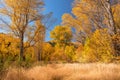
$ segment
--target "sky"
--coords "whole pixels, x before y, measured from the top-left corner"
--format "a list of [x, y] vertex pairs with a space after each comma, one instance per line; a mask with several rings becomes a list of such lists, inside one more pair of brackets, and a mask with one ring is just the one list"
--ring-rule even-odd
[[[61, 22], [61, 18], [64, 13], [71, 13], [72, 5], [73, 0], [44, 0], [45, 2], [44, 1], [45, 4], [44, 9], [45, 7], [44, 14], [46, 14], [52, 12], [53, 12], [53, 18], [56, 18], [57, 21], [54, 23], [53, 24], [53, 25], [51, 26], [53, 30], [55, 26], [60, 24]], [[46, 39], [44, 40], [48, 41], [51, 40], [50, 35], [50, 31], [47, 31], [46, 35]]]

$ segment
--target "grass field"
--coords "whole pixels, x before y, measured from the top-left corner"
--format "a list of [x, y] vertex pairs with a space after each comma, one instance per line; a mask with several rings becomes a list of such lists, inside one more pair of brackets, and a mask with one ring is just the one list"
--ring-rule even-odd
[[42, 66], [37, 66], [29, 69], [25, 69], [9, 68], [9, 69], [7, 73], [4, 78], [4, 80], [120, 80], [120, 64], [104, 64], [96, 63], [92, 63], [90, 64], [50, 64]]

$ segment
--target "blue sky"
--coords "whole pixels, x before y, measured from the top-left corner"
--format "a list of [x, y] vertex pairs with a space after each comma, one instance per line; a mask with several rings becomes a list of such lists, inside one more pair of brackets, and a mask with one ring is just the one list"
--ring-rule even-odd
[[[50, 27], [54, 28], [54, 26], [59, 25], [61, 22], [61, 18], [64, 13], [71, 13], [72, 5], [73, 0], [44, 0], [45, 2], [45, 7], [44, 5], [45, 8], [44, 13], [46, 14], [50, 12], [53, 12], [53, 17], [57, 19], [56, 23], [55, 23]], [[50, 40], [50, 36], [49, 31], [47, 31], [46, 36], [46, 41], [49, 41]]]

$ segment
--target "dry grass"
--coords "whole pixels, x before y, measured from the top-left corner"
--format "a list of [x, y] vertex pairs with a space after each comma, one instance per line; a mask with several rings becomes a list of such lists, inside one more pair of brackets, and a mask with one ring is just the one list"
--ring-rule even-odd
[[7, 74], [7, 75], [4, 80], [120, 80], [120, 64], [97, 64], [93, 63], [95, 64], [51, 64], [44, 66], [37, 66], [30, 69], [24, 70], [26, 69], [14, 69], [10, 68]]

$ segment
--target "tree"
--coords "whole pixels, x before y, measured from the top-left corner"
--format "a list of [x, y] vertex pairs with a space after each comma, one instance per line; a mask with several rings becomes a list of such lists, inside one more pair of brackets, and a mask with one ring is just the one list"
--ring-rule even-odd
[[73, 4], [73, 6], [72, 10], [73, 16], [69, 14], [64, 14], [62, 18], [63, 22], [61, 22], [65, 25], [68, 25], [75, 28], [76, 30], [77, 41], [83, 43], [84, 45], [84, 42], [87, 36], [88, 38], [96, 29], [107, 28], [108, 28], [110, 34], [116, 34], [116, 31], [118, 30], [116, 30], [114, 18], [112, 8], [113, 5], [112, 5], [110, 0], [75, 0]]
[[[42, 60], [46, 61], [50, 61], [52, 58], [53, 52], [54, 54], [55, 48], [49, 43], [42, 43], [44, 44], [43, 48], [43, 52], [41, 56]], [[54, 59], [54, 56], [53, 57]]]
[[6, 21], [1, 18], [1, 19], [9, 28], [18, 38], [19, 36], [20, 42], [20, 59], [23, 59], [24, 55], [23, 52], [24, 54], [24, 45], [25, 33], [27, 29], [30, 25], [30, 23], [35, 21], [37, 20], [41, 20], [41, 15], [40, 13], [42, 9], [43, 3], [43, 1], [41, 0], [4, 0], [0, 1], [2, 2], [1, 6], [2, 6], [0, 9], [0, 14], [6, 17], [8, 17], [6, 18], [10, 20], [8, 22], [6, 19]]
[[50, 30], [51, 26], [51, 24], [52, 26], [54, 21], [55, 23], [54, 19], [55, 20], [52, 16], [52, 13], [47, 13], [49, 14], [42, 15], [42, 19], [40, 20], [36, 20], [34, 24], [29, 27], [26, 31], [26, 36], [25, 36], [28, 40], [27, 41], [28, 45], [25, 46], [25, 49], [30, 47], [34, 47], [35, 54], [36, 56], [35, 55], [36, 59], [37, 60], [39, 61], [42, 60], [43, 49], [44, 45], [43, 42], [44, 44], [45, 38], [46, 30]]
[[114, 52], [114, 46], [112, 44], [112, 38], [109, 34], [107, 29], [98, 29], [100, 30], [96, 30], [90, 38], [88, 38], [84, 47], [84, 51], [82, 52], [82, 56], [80, 60], [84, 62], [111, 62], [113, 58]]
[[52, 61], [66, 61], [67, 59], [67, 57], [65, 53], [65, 47], [62, 43], [62, 46], [60, 43], [56, 43], [55, 47], [54, 48], [55, 52], [54, 50], [54, 53], [52, 53], [51, 58]]
[[43, 27], [42, 22], [41, 24], [39, 20], [37, 21], [36, 22], [36, 28], [35, 35], [36, 33], [34, 41], [35, 41], [35, 43], [34, 48], [35, 46], [35, 52], [37, 53], [36, 57], [37, 55], [37, 60], [40, 61], [41, 60], [41, 56], [43, 52], [43, 45], [45, 37], [45, 30], [46, 32], [44, 25]]
[[19, 41], [20, 40], [8, 34], [5, 34], [1, 33], [0, 36], [0, 53], [5, 55], [10, 54], [14, 55], [18, 55], [19, 51], [18, 52], [19, 45], [18, 47]]
[[119, 9], [120, 5], [120, 4], [117, 4], [113, 6], [112, 9], [114, 19], [115, 23], [115, 28], [116, 26], [117, 33], [120, 33], [120, 22], [119, 24], [120, 21], [120, 17], [119, 19], [120, 13], [119, 14], [120, 10], [120, 7]]
[[72, 32], [70, 27], [66, 26], [57, 26], [53, 29], [55, 30], [52, 30], [50, 34], [51, 38], [53, 38], [53, 40], [57, 43], [62, 44], [60, 45], [65, 45], [69, 43], [71, 41], [72, 37]]
[[84, 42], [87, 36], [88, 38], [94, 30], [95, 32], [96, 27], [97, 28], [91, 19], [92, 16], [89, 16], [95, 13], [96, 11], [96, 6], [93, 0], [92, 1], [84, 0], [75, 0], [73, 4], [72, 12], [74, 16], [73, 16], [69, 14], [64, 14], [62, 17], [63, 22], [62, 23], [66, 25], [70, 25], [70, 26], [75, 28], [76, 30], [76, 37], [77, 35], [76, 39], [77, 41], [84, 44]]
[[6, 68], [8, 68], [10, 64], [14, 63], [13, 62], [13, 61], [17, 61], [17, 60], [19, 53], [19, 39], [12, 36], [13, 35], [8, 34], [0, 33], [0, 72], [1, 70], [1, 69]]
[[119, 24], [120, 20], [120, 17], [119, 19], [120, 13], [120, 7], [119, 9], [120, 5], [120, 4], [117, 4], [112, 7], [114, 20], [115, 22], [116, 32], [117, 32], [113, 37], [113, 42], [116, 53], [116, 56], [120, 55], [120, 22]]
[[67, 57], [67, 61], [70, 62], [75, 61], [76, 57], [75, 59], [76, 55], [75, 57], [75, 47], [71, 45], [72, 46], [66, 46], [65, 51], [65, 53]]
[[71, 47], [67, 47], [72, 44], [70, 43], [72, 39], [72, 32], [70, 27], [66, 26], [57, 26], [54, 28], [55, 29], [51, 31], [50, 36], [53, 40], [53, 42], [56, 44], [54, 46], [55, 50], [51, 57], [51, 60], [57, 60], [58, 62], [58, 60], [62, 61], [66, 61], [69, 56], [70, 60], [72, 56], [70, 55], [75, 54], [70, 50], [69, 50], [68, 54], [65, 50], [66, 48], [66, 50], [71, 49], [73, 48]]

